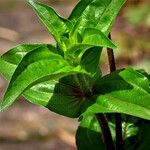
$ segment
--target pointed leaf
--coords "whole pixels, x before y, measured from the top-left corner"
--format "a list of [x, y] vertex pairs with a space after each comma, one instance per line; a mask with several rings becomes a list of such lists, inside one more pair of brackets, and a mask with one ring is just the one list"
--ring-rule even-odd
[[123, 5], [126, 1], [127, 0], [111, 0], [108, 6], [106, 5], [108, 4], [104, 5], [107, 6], [104, 11], [103, 12], [103, 13], [100, 17], [98, 22], [96, 26], [96, 28], [101, 30], [103, 33], [108, 34], [111, 30], [112, 26], [117, 15]]
[[60, 44], [61, 40], [60, 42], [60, 36], [68, 32], [69, 32], [70, 29], [72, 25], [71, 24], [69, 21], [61, 17], [56, 13], [54, 9], [44, 4], [37, 2], [38, 1], [29, 0], [29, 2], [32, 7], [35, 11], [37, 15], [38, 15], [40, 19], [47, 28], [49, 32], [53, 35], [56, 41]]
[[147, 78], [141, 74], [130, 68], [128, 68], [122, 71], [117, 71], [114, 73], [106, 76], [96, 81], [96, 84], [94, 88], [98, 96], [97, 97], [96, 103], [91, 106], [87, 109], [86, 113], [115, 113], [115, 112], [127, 114], [145, 119], [150, 120], [150, 90], [149, 83]]
[[76, 55], [73, 57], [76, 57], [80, 55], [80, 58], [85, 52], [85, 51], [89, 49], [89, 48], [96, 47], [105, 47], [114, 48], [112, 49], [116, 48], [116, 47], [109, 38], [105, 36], [102, 32], [96, 29], [91, 28], [87, 28], [87, 30], [86, 28], [83, 34], [83, 39], [81, 43], [75, 44], [67, 50], [66, 55], [70, 56], [70, 57], [74, 55]]
[[[0, 73], [8, 80], [10, 80], [15, 70], [25, 55], [30, 52], [40, 47], [44, 47], [48, 49], [53, 52], [57, 53], [57, 51], [55, 47], [51, 45], [47, 44], [22, 44], [13, 48], [4, 54], [0, 57]], [[40, 83], [36, 85], [35, 85], [29, 89], [24, 92], [23, 95], [26, 99], [33, 103], [40, 104], [38, 105], [46, 106], [50, 98], [51, 98], [52, 92], [55, 86], [55, 82], [57, 81], [45, 81], [47, 82]]]
[[23, 57], [28, 53], [40, 47], [43, 47], [48, 48], [53, 52], [57, 52], [55, 47], [51, 45], [47, 44], [23, 44], [19, 45], [11, 49], [0, 57], [0, 72], [5, 78], [10, 80], [10, 79], [19, 63], [20, 63]]
[[[96, 28], [103, 32], [103, 33], [108, 34], [110, 31], [113, 23], [121, 7], [125, 2], [125, 0], [93, 0], [86, 2], [85, 1], [87, 0], [84, 0], [80, 2], [79, 3], [71, 15], [71, 16], [69, 19], [74, 21], [75, 19], [77, 20], [76, 23], [80, 25], [78, 25], [73, 26], [80, 32], [78, 33], [82, 33], [84, 29], [88, 27], [92, 28]], [[80, 9], [80, 7], [82, 11], [83, 11], [81, 15], [81, 12], [77, 13], [76, 11]], [[84, 3], [86, 3], [85, 5], [84, 7]]]
[[96, 46], [107, 47], [115, 49], [116, 47], [111, 41], [111, 40], [104, 35], [100, 30], [92, 28], [86, 28], [83, 33], [83, 38], [82, 36], [83, 40], [82, 43], [84, 44], [88, 44]]
[[11, 105], [23, 92], [38, 83], [54, 79], [58, 79], [64, 76], [71, 74], [82, 72], [84, 72], [81, 68], [80, 66], [74, 67], [70, 66], [61, 56], [52, 52], [45, 48], [39, 48], [27, 54], [22, 60], [15, 71], [12, 77], [7, 90], [4, 96], [4, 100], [3, 101], [0, 109], [2, 111]]
[[75, 23], [82, 14], [83, 12], [93, 0], [80, 0], [76, 6], [75, 6], [70, 15], [68, 19]]

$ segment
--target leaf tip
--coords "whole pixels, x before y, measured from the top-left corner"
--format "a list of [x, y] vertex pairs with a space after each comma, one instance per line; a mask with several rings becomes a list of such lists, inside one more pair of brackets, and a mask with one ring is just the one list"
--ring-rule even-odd
[[2, 104], [0, 104], [0, 112], [3, 112], [4, 110], [4, 106], [3, 108]]
[[8, 107], [9, 106], [5, 104], [4, 101], [4, 99], [0, 104], [0, 112], [4, 112]]
[[114, 43], [112, 46], [113, 49], [117, 49], [117, 47]]
[[111, 46], [110, 44], [109, 48], [116, 49], [118, 48], [115, 44], [111, 42]]
[[30, 5], [34, 5], [35, 1], [36, 0], [28, 0], [28, 2]]

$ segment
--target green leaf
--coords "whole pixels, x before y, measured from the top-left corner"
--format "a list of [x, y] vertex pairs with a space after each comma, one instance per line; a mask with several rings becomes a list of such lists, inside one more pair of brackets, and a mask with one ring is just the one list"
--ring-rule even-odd
[[25, 56], [20, 63], [14, 73], [12, 77], [7, 90], [4, 96], [3, 101], [1, 105], [0, 111], [2, 111], [11, 105], [23, 92], [36, 84], [46, 81], [56, 79], [56, 80], [64, 76], [71, 74], [79, 73], [84, 72], [82, 73], [86, 72], [79, 66], [75, 67], [70, 66], [61, 56], [50, 51], [49, 49], [45, 48], [39, 48], [32, 51], [26, 55]]
[[24, 56], [28, 53], [40, 47], [50, 48], [48, 49], [53, 52], [57, 52], [55, 47], [51, 45], [47, 44], [22, 44], [20, 45], [19, 45], [11, 49], [0, 57], [0, 72], [7, 80], [11, 80], [10, 79], [18, 65], [21, 61]]
[[129, 116], [125, 116], [125, 120], [123, 117], [123, 122], [122, 126], [123, 130], [123, 138], [125, 142], [125, 149], [130, 150], [143, 150], [147, 149], [148, 146], [149, 148], [150, 135], [149, 137], [150, 131], [150, 127], [149, 129], [150, 123], [149, 121], [134, 117]]
[[[29, 89], [24, 91], [22, 95], [23, 95], [23, 97], [32, 103], [40, 105], [46, 107], [46, 106], [50, 109], [57, 113], [58, 112], [66, 116], [75, 117], [80, 115], [80, 110], [81, 110], [80, 106], [84, 106], [85, 104], [83, 105], [79, 103], [84, 103], [81, 101], [74, 102], [79, 104], [78, 107], [74, 108], [74, 104], [73, 103], [75, 98], [72, 96], [73, 97], [64, 96], [62, 100], [62, 97], [58, 94], [57, 93], [58, 100], [56, 97], [56, 93], [54, 93], [55, 85], [56, 83], [58, 87], [58, 81], [56, 80], [51, 80], [49, 81], [45, 81], [41, 83], [39, 83], [35, 85]], [[32, 51], [38, 48], [39, 47], [43, 47], [47, 48], [51, 51], [57, 52], [57, 51], [53, 46], [45, 44], [46, 45], [42, 44], [22, 44], [24, 45], [20, 45], [12, 49], [3, 55], [2, 56], [0, 60], [0, 62], [4, 62], [2, 63], [0, 63], [1, 67], [0, 68], [3, 73], [3, 75], [6, 74], [9, 76], [6, 78], [10, 80], [11, 77], [18, 65], [21, 61], [24, 56], [31, 51]], [[70, 111], [66, 108], [66, 104], [67, 106], [72, 103], [71, 111]], [[83, 80], [83, 74], [81, 78], [80, 76], [82, 75], [78, 75], [76, 78], [80, 78], [79, 80]], [[75, 75], [70, 80], [70, 82], [74, 80], [75, 80]], [[50, 101], [52, 96], [53, 96], [51, 103]], [[76, 83], [77, 88], [78, 87], [78, 83]], [[54, 98], [55, 96], [56, 101], [55, 103]], [[84, 77], [87, 79], [85, 80], [90, 80], [86, 78], [88, 77]], [[63, 88], [65, 89], [66, 87], [64, 86]], [[10, 74], [10, 70], [12, 70], [11, 72]], [[49, 102], [49, 106], [46, 105], [48, 105]], [[59, 103], [60, 103], [60, 105], [58, 105]], [[67, 99], [68, 101], [65, 100]], [[61, 101], [62, 103], [59, 102]], [[52, 106], [51, 104], [52, 102]]]
[[127, 114], [145, 119], [150, 120], [150, 89], [148, 79], [144, 76], [131, 68], [128, 68], [122, 71], [117, 71], [104, 77], [97, 80], [95, 85], [93, 88], [95, 89], [95, 93], [97, 93], [96, 103], [89, 107], [85, 113], [117, 113], [115, 112]]
[[97, 70], [101, 70], [100, 69], [99, 66], [99, 61], [102, 50], [102, 48], [98, 47], [95, 47], [88, 49], [83, 55], [81, 59], [81, 62], [80, 63], [83, 68], [88, 72], [92, 73], [92, 74], [96, 73], [98, 71], [98, 75], [99, 73], [100, 75], [100, 71]]
[[82, 43], [85, 44], [87, 44], [95, 46], [107, 47], [115, 49], [116, 47], [111, 41], [111, 40], [104, 35], [100, 30], [92, 28], [86, 28], [83, 33], [83, 38], [82, 36], [83, 40]]
[[127, 0], [111, 0], [109, 4], [108, 5], [105, 3], [106, 5], [104, 6], [107, 6], [100, 17], [98, 22], [96, 26], [96, 28], [100, 29], [103, 33], [108, 34], [111, 30], [112, 26], [117, 15], [123, 5], [126, 1]]
[[[95, 102], [95, 101], [94, 97], [90, 97], [92, 96], [91, 90], [92, 92], [92, 87], [95, 81], [95, 76], [92, 78], [84, 74], [78, 74], [74, 75], [70, 75], [62, 78], [58, 81], [56, 80], [48, 81], [37, 84], [24, 92], [23, 94], [27, 100], [28, 99], [31, 102], [35, 104], [41, 105], [48, 108], [50, 110], [61, 115], [62, 115], [73, 118], [79, 117], [87, 108], [89, 106]], [[100, 74], [98, 74], [99, 78]]]
[[59, 81], [55, 80], [48, 80], [50, 81], [45, 81], [37, 84], [32, 87], [29, 89], [23, 92], [23, 95], [25, 98], [26, 99], [32, 103], [42, 106], [46, 107], [48, 104], [54, 92], [55, 84]]
[[[138, 118], [125, 115], [123, 115], [122, 120], [122, 132], [125, 149], [130, 150], [146, 150], [149, 145], [150, 135], [149, 137], [150, 131], [150, 127], [149, 129], [150, 122], [146, 120], [140, 119]], [[86, 150], [84, 149], [91, 150], [96, 150], [105, 149], [105, 144], [104, 146], [101, 130], [99, 124], [94, 115], [89, 115], [91, 116], [84, 116], [78, 128], [76, 135], [76, 142], [78, 150]], [[108, 113], [107, 118], [108, 122], [112, 136], [112, 137], [115, 143], [116, 136], [115, 138], [115, 125], [113, 121], [108, 117], [110, 116]]]
[[[80, 25], [78, 25], [73, 26], [80, 32], [78, 33], [82, 33], [84, 29], [88, 27], [92, 28], [96, 28], [103, 32], [103, 33], [108, 34], [110, 31], [113, 23], [122, 5], [124, 4], [125, 0], [92, 0], [90, 1], [82, 0], [75, 8], [69, 18], [71, 20], [76, 20], [76, 23]], [[77, 12], [80, 8], [82, 10], [78, 12]], [[84, 5], [85, 2], [85, 7]]]
[[89, 106], [95, 102], [93, 98], [95, 97], [91, 98], [91, 91], [94, 81], [88, 76], [84, 74], [76, 74], [72, 75], [71, 75], [61, 78], [59, 81], [55, 80], [48, 81], [37, 84], [24, 92], [23, 95], [31, 102], [35, 104], [41, 105], [48, 108], [50, 110], [61, 115], [62, 115], [73, 118], [79, 117], [87, 108]]
[[35, 11], [37, 15], [38, 15], [40, 19], [47, 28], [50, 33], [52, 34], [55, 39], [59, 44], [61, 43], [60, 39], [61, 35], [68, 33], [72, 25], [71, 24], [69, 21], [61, 17], [56, 13], [54, 9], [44, 4], [37, 2], [38, 1], [29, 0], [29, 2], [32, 7]]
[[68, 49], [66, 53], [69, 57], [73, 56], [76, 57], [80, 55], [81, 58], [82, 56], [85, 52], [87, 50], [90, 48], [95, 47], [106, 47], [113, 48], [113, 49], [117, 47], [111, 42], [111, 40], [107, 37], [100, 31], [96, 29], [90, 28], [86, 28], [82, 36], [83, 39], [81, 43], [75, 44]]
[[74, 24], [82, 14], [83, 12], [87, 7], [93, 0], [80, 0], [76, 6], [75, 6], [70, 15], [68, 19], [72, 21]]
[[78, 150], [101, 150], [105, 149], [105, 146], [103, 142], [101, 131], [100, 127], [95, 117], [93, 116], [87, 116], [83, 118], [77, 130], [76, 137], [76, 142]]
[[[44, 47], [48, 49], [53, 52], [57, 53], [57, 51], [55, 47], [51, 45], [47, 44], [22, 44], [13, 48], [4, 54], [0, 57], [0, 73], [8, 80], [10, 80], [14, 72], [18, 65], [26, 54], [38, 48], [43, 47]], [[46, 106], [48, 102], [52, 95], [52, 92], [55, 86], [55, 82], [57, 81], [45, 81], [47, 82], [40, 83], [36, 85], [35, 85], [29, 89], [24, 92], [23, 95], [26, 99], [33, 103], [40, 104], [38, 105]]]
[[[135, 139], [135, 143], [136, 143], [134, 146], [135, 149], [138, 150], [145, 150], [149, 147], [150, 135], [149, 137], [150, 133], [150, 127], [149, 129], [150, 125], [150, 124], [148, 121], [147, 123], [143, 123], [139, 128], [139, 132]], [[131, 144], [132, 146], [132, 143]]]
[[147, 77], [149, 81], [149, 85], [150, 83], [150, 74], [145, 71], [146, 70], [141, 69], [139, 70], [137, 70], [137, 71]]
[[91, 92], [93, 84], [92, 79], [88, 76], [84, 74], [78, 74], [74, 75], [71, 75], [61, 78], [57, 84], [56, 84], [54, 89], [53, 94], [46, 107], [52, 111], [53, 111], [61, 115], [62, 115], [73, 118], [79, 117], [86, 109], [89, 106], [94, 103], [94, 98], [91, 98]]

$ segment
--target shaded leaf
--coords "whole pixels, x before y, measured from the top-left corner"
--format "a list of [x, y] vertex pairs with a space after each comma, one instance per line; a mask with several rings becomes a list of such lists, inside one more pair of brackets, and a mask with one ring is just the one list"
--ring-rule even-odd
[[[122, 122], [122, 136], [123, 134], [124, 145], [125, 149], [130, 150], [136, 150], [134, 149], [141, 150], [145, 150], [148, 148], [149, 144], [150, 136], [149, 137], [150, 132], [150, 128], [149, 127], [150, 123], [149, 121], [134, 117], [130, 116], [124, 115]], [[104, 150], [105, 148], [105, 146], [103, 142], [103, 139], [100, 127], [98, 122], [95, 117], [96, 116], [89, 115], [91, 116], [84, 116], [78, 128], [76, 135], [76, 142], [78, 150], [86, 150], [84, 149], [91, 150]], [[110, 121], [109, 116], [108, 118], [108, 122], [112, 136], [112, 137], [115, 143], [116, 136], [115, 138], [115, 126], [114, 122]]]
[[149, 147], [150, 135], [149, 137], [150, 131], [150, 127], [149, 129], [150, 123], [150, 121], [142, 119], [139, 118], [126, 115], [123, 115], [122, 120], [123, 120], [122, 127], [123, 134], [121, 135], [123, 135], [123, 139], [125, 142], [125, 149], [130, 150], [145, 150]]
[[54, 79], [58, 79], [64, 76], [71, 74], [77, 73], [84, 72], [84, 70], [82, 70], [80, 66], [74, 67], [70, 66], [61, 56], [52, 52], [45, 48], [39, 48], [27, 54], [22, 60], [15, 71], [12, 77], [7, 90], [4, 96], [1, 106], [0, 110], [2, 111], [12, 104], [23, 92], [36, 84], [40, 83], [41, 82], [48, 81]]
[[61, 115], [62, 115], [73, 118], [79, 117], [87, 108], [89, 106], [95, 102], [94, 96], [93, 98], [92, 95], [92, 90], [91, 90], [94, 83], [93, 78], [91, 78], [85, 74], [73, 74], [75, 75], [71, 75], [64, 77], [57, 81], [58, 80], [53, 80], [44, 82], [37, 84], [24, 92], [23, 95], [31, 102], [46, 107], [50, 110]]
[[77, 148], [79, 150], [103, 150], [105, 149], [105, 145], [104, 145], [102, 136], [100, 127], [95, 117], [93, 116], [87, 116], [83, 118], [77, 130], [76, 136], [76, 140]]
[[[139, 150], [145, 150], [149, 147], [150, 135], [149, 137], [150, 133], [150, 127], [149, 129], [150, 125], [150, 122], [145, 123], [143, 120], [143, 125], [142, 123], [140, 127], [139, 125], [139, 131], [137, 136], [135, 137], [134, 138], [135, 144], [134, 145], [134, 149]], [[133, 143], [133, 142], [130, 142], [130, 144], [127, 148], [129, 149], [130, 147]], [[133, 139], [131, 140], [133, 141]]]
[[99, 61], [102, 50], [102, 48], [98, 47], [94, 47], [92, 48], [87, 50], [83, 55], [81, 59], [81, 62], [80, 63], [83, 68], [85, 68], [85, 70], [92, 73], [93, 74], [97, 72], [99, 73], [97, 74], [100, 74]]
[[115, 112], [127, 114], [145, 119], [150, 120], [150, 90], [149, 83], [147, 78], [141, 74], [130, 68], [128, 68], [122, 71], [117, 71], [111, 74], [97, 80], [94, 89], [97, 94], [96, 103], [91, 106], [87, 109], [86, 113], [115, 113]]
[[61, 78], [57, 84], [56, 84], [54, 89], [53, 94], [46, 107], [52, 111], [53, 111], [59, 114], [73, 118], [78, 117], [85, 111], [87, 107], [95, 102], [93, 98], [91, 98], [92, 92], [91, 94], [91, 90], [93, 85], [91, 78], [84, 74], [78, 74], [74, 75], [71, 75]]

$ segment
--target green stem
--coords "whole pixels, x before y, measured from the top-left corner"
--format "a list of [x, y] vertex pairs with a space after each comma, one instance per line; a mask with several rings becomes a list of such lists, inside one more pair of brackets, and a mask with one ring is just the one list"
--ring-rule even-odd
[[[124, 142], [122, 138], [122, 127], [121, 114], [117, 113], [116, 112], [115, 117], [116, 132], [116, 150], [124, 150]], [[116, 65], [114, 55], [113, 49], [109, 48], [107, 48], [108, 61], [109, 61], [110, 72], [112, 72], [116, 71]], [[109, 34], [109, 38], [111, 39], [111, 34]]]

